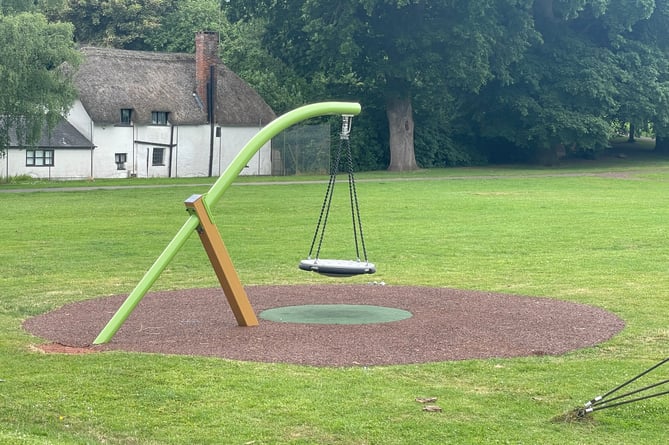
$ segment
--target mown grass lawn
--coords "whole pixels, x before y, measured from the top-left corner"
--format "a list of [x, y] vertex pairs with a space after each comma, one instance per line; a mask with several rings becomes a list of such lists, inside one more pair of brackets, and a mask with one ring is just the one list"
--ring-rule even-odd
[[[596, 412], [588, 422], [556, 422], [551, 419], [612, 388], [668, 356], [669, 345], [669, 237], [669, 161], [619, 158], [559, 169], [459, 169], [399, 175], [378, 172], [360, 175], [358, 189], [369, 257], [378, 267], [377, 275], [346, 279], [350, 282], [384, 281], [388, 285], [424, 285], [486, 290], [575, 301], [605, 308], [627, 321], [626, 329], [607, 343], [557, 357], [504, 358], [400, 366], [329, 368], [238, 362], [210, 358], [115, 352], [77, 356], [41, 354], [30, 347], [43, 341], [21, 330], [22, 320], [73, 301], [129, 292], [187, 218], [182, 202], [192, 193], [204, 193], [208, 185], [58, 192], [0, 193], [2, 224], [0, 231], [0, 444], [385, 444], [659, 444], [668, 439], [669, 396]], [[325, 189], [319, 182], [232, 186], [212, 212], [244, 284], [332, 283], [331, 279], [299, 271], [296, 264], [306, 256]], [[216, 280], [197, 237], [193, 236], [154, 286], [154, 290], [216, 286]], [[330, 221], [326, 256], [351, 257], [348, 225]], [[443, 413], [425, 413], [414, 397], [437, 396]], [[639, 383], [651, 383], [666, 378], [669, 370], [661, 368]]]

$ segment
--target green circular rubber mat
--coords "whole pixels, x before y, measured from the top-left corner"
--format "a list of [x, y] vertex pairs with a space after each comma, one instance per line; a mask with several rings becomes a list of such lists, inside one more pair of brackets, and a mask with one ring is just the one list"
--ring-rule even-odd
[[310, 305], [288, 306], [268, 309], [260, 313], [260, 318], [270, 321], [290, 323], [321, 324], [365, 324], [382, 323], [403, 320], [411, 317], [412, 313], [404, 310], [386, 307], [367, 305], [333, 304], [320, 304], [316, 305]]

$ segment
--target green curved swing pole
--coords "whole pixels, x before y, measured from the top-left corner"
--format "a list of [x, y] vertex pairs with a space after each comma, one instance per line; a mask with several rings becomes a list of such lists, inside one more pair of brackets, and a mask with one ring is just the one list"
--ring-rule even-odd
[[[297, 123], [310, 118], [326, 115], [358, 115], [362, 109], [358, 103], [340, 102], [322, 102], [303, 106], [291, 111], [279, 117], [260, 130], [245, 146], [202, 198], [205, 205], [209, 208], [216, 204], [223, 194], [251, 159], [255, 153], [274, 137], [284, 130]], [[109, 342], [171, 261], [200, 223], [199, 219], [196, 214], [192, 214], [183, 225], [126, 299], [122, 305], [95, 339], [93, 344], [101, 344]]]

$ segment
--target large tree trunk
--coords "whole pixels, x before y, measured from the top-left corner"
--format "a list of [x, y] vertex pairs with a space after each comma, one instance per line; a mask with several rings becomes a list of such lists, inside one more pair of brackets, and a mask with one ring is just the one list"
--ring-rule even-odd
[[414, 144], [414, 125], [411, 98], [407, 96], [405, 97], [395, 97], [387, 99], [386, 109], [389, 126], [390, 164], [387, 170], [396, 171], [416, 170], [418, 167], [415, 159]]
[[542, 165], [548, 167], [555, 166], [559, 164], [559, 160], [562, 153], [566, 153], [565, 147], [561, 144], [554, 143], [544, 147], [540, 147], [535, 150], [533, 158], [530, 160], [535, 164]]
[[656, 137], [655, 151], [661, 153], [665, 154], [669, 154], [669, 136], [657, 134]]
[[630, 143], [634, 143], [635, 141], [635, 125], [632, 123], [630, 123], [629, 136], [627, 142]]

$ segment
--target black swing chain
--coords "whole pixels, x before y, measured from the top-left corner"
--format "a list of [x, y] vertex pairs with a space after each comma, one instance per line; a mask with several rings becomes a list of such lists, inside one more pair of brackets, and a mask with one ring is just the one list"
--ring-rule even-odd
[[[359, 243], [362, 248], [364, 261], [368, 262], [360, 216], [355, 179], [353, 173], [353, 164], [349, 138], [346, 138], [345, 142], [348, 161], [348, 171], [349, 191], [351, 203], [351, 213], [352, 219], [354, 240], [356, 252], [356, 259], [360, 262], [360, 252]], [[360, 243], [358, 241], [358, 233], [359, 231]]]
[[[360, 245], [361, 245], [365, 262], [368, 262], [362, 227], [353, 171], [353, 164], [349, 138], [351, 127], [352, 116], [343, 115], [342, 128], [340, 136], [340, 143], [337, 150], [333, 164], [331, 165], [329, 181], [316, 228], [309, 252], [308, 258], [311, 259], [317, 238], [318, 240], [315, 259], [319, 258], [320, 253], [325, 234], [325, 230], [331, 206], [332, 198], [341, 161], [342, 149], [346, 151], [348, 167], [348, 173], [349, 191], [351, 203], [351, 212], [352, 216], [355, 247], [357, 260], [360, 261]], [[358, 230], [360, 235], [360, 244], [358, 241]]]
[[337, 175], [337, 171], [339, 167], [341, 155], [341, 143], [340, 143], [333, 163], [330, 168], [330, 176], [324, 199], [314, 235], [312, 241], [308, 256], [310, 260], [318, 238], [318, 245], [315, 258], [318, 260], [325, 233], [325, 230], [328, 218]]

